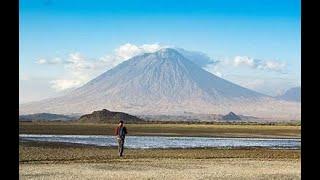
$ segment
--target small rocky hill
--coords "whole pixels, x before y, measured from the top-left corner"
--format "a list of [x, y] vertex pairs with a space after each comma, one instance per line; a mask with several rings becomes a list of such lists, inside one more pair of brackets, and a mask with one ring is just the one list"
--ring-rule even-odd
[[138, 123], [145, 122], [145, 121], [135, 116], [130, 115], [122, 112], [113, 112], [106, 109], [102, 109], [104, 110], [96, 111], [92, 112], [91, 114], [87, 114], [80, 117], [78, 121], [81, 122], [100, 123], [117, 123], [121, 120], [122, 120], [126, 123]]
[[222, 119], [225, 120], [241, 120], [240, 116], [239, 116], [232, 112], [228, 113], [228, 114], [223, 116]]

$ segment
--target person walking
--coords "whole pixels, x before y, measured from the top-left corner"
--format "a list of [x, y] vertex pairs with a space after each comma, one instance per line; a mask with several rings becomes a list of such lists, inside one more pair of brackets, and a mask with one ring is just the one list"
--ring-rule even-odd
[[119, 121], [119, 124], [115, 130], [115, 134], [118, 142], [118, 152], [120, 157], [124, 156], [123, 155], [124, 145], [125, 137], [127, 133], [127, 130], [125, 126], [124, 127], [124, 123], [121, 119], [121, 121]]

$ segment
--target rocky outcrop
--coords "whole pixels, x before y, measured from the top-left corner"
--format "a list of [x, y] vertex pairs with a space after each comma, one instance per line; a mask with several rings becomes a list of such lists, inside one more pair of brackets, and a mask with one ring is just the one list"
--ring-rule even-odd
[[113, 112], [106, 109], [105, 109], [98, 111], [94, 111], [93, 113], [84, 115], [80, 117], [78, 121], [81, 122], [100, 123], [117, 123], [121, 120], [125, 122], [126, 123], [136, 123], [143, 122], [145, 121], [135, 116], [130, 115], [122, 112]]

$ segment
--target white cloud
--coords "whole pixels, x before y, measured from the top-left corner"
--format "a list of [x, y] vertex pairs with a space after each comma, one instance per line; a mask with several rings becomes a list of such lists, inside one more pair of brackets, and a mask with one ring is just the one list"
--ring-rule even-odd
[[43, 59], [43, 58], [36, 61], [37, 64], [44, 64], [53, 65], [62, 63], [62, 62], [61, 58], [55, 57], [57, 58], [55, 58], [51, 60]]
[[[157, 43], [151, 44], [136, 45], [128, 43], [126, 43], [113, 50], [113, 53], [104, 56], [96, 59], [90, 59], [77, 52], [70, 53], [67, 58], [63, 59], [59, 57], [54, 58], [50, 60], [44, 59], [40, 59], [36, 62], [39, 64], [48, 64], [53, 65], [62, 64], [65, 71], [60, 77], [50, 82], [53, 88], [59, 91], [71, 88], [79, 87], [100, 74], [137, 55], [145, 53], [151, 53], [159, 50], [163, 48], [171, 47], [173, 46], [167, 46], [161, 45]], [[213, 61], [210, 57], [203, 58], [205, 55], [198, 55], [196, 59], [201, 56], [204, 61], [200, 63], [208, 62], [202, 66], [204, 69], [220, 77], [224, 76], [226, 72], [226, 67], [232, 64], [234, 68], [242, 66], [249, 67], [255, 69], [268, 70], [280, 72], [284, 69], [285, 65], [286, 64], [275, 61], [265, 61], [252, 58], [245, 56], [237, 56], [233, 59], [218, 61]], [[251, 82], [252, 83], [245, 86], [253, 87], [255, 82]]]
[[105, 66], [105, 69], [110, 69], [123, 62], [137, 55], [139, 55], [145, 53], [152, 53], [157, 51], [163, 48], [169, 47], [170, 46], [165, 46], [157, 44], [158, 43], [152, 44], [144, 44], [140, 46], [134, 45], [129, 43], [125, 43], [127, 44], [122, 45], [118, 48], [115, 49], [113, 54], [102, 57], [100, 59], [101, 62], [98, 64]]
[[236, 66], [243, 65], [255, 68], [257, 65], [259, 63], [255, 61], [258, 61], [254, 59], [246, 56], [236, 56], [234, 59], [233, 63], [235, 67]]
[[247, 56], [236, 56], [233, 60], [233, 64], [235, 67], [242, 66], [246, 66], [254, 69], [258, 69], [274, 71], [281, 72], [283, 71], [285, 67], [285, 63], [281, 62], [274, 61], [270, 60], [266, 61], [252, 58]]
[[62, 62], [61, 58], [55, 57], [57, 58], [52, 59], [54, 60], [49, 61], [49, 64], [58, 64], [62, 63]]
[[299, 86], [299, 82], [297, 85], [297, 79], [293, 78], [287, 77], [287, 75], [274, 76], [270, 76], [260, 75], [251, 74], [249, 75], [225, 75], [224, 77], [225, 79], [242, 86], [256, 91], [265, 94], [272, 96], [275, 96], [286, 90], [291, 87]]
[[[289, 79], [283, 73], [286, 67], [285, 63], [280, 62], [276, 61], [266, 60], [262, 60], [251, 58], [247, 56], [237, 56], [234, 58], [228, 58], [219, 60], [218, 63], [213, 64], [209, 64], [204, 67], [204, 69], [218, 76], [247, 88], [266, 94], [274, 96], [280, 92], [287, 87], [293, 85], [291, 84], [297, 81], [294, 79]], [[261, 77], [251, 76], [249, 71], [238, 68], [240, 67], [246, 67], [254, 70], [258, 70], [265, 71], [260, 74]], [[283, 74], [278, 74], [279, 78], [274, 78], [276, 74], [272, 74], [271, 71]]]
[[129, 43], [128, 43], [124, 45], [123, 45], [116, 49], [115, 50], [115, 55], [119, 57], [119, 58], [124, 60], [129, 59], [129, 58], [134, 56], [140, 54], [142, 50], [137, 46], [133, 45]]
[[211, 65], [219, 63], [220, 62], [216, 60], [211, 58], [206, 54], [201, 52], [196, 51], [192, 51], [186, 50], [182, 48], [174, 48], [185, 57], [191, 61], [199, 66], [204, 68], [205, 67], [209, 65]]
[[264, 70], [277, 72], [282, 73], [284, 72], [286, 65], [285, 63], [276, 61], [268, 60], [262, 60], [253, 58], [246, 56], [237, 56], [232, 59], [228, 58], [223, 60], [216, 61], [215, 63], [204, 66], [204, 69], [220, 77], [222, 77], [224, 73], [229, 73], [231, 69], [229, 68], [247, 67], [253, 69]]
[[144, 52], [151, 53], [157, 51], [163, 48], [172, 47], [170, 46], [163, 46], [156, 43], [154, 44], [145, 44], [141, 46], [140, 45], [140, 50], [141, 48]]
[[[96, 59], [89, 59], [85, 57], [79, 52], [70, 53], [67, 59], [64, 62], [60, 59], [53, 59], [57, 61], [50, 60], [50, 63], [57, 62], [64, 65], [65, 72], [61, 78], [56, 79], [50, 82], [53, 88], [59, 91], [81, 86], [96, 76], [112, 68], [126, 60], [130, 59], [132, 57], [145, 53], [149, 53], [154, 52], [168, 46], [162, 46], [158, 44], [144, 44], [140, 46], [135, 45], [128, 43], [115, 49], [113, 54], [106, 55], [103, 57]], [[41, 61], [41, 64], [49, 64], [49, 61], [45, 60], [46, 61]]]
[[216, 63], [212, 63], [205, 66], [204, 69], [209, 72], [219, 77], [222, 77], [223, 75], [219, 69], [218, 62]]
[[38, 64], [46, 64], [47, 62], [47, 60], [45, 59], [40, 59], [35, 62]]
[[69, 55], [69, 59], [66, 61], [69, 63], [77, 63], [83, 61], [84, 61], [84, 57], [78, 52], [74, 52], [76, 53], [70, 53]]
[[75, 87], [77, 87], [85, 83], [91, 79], [94, 74], [95, 76], [95, 61], [89, 60], [87, 59], [78, 52], [74, 52], [76, 53], [71, 53], [70, 52], [69, 57], [64, 63], [64, 65], [65, 73], [62, 78], [57, 79], [50, 82], [53, 88], [59, 91]]
[[151, 53], [159, 50], [168, 46], [162, 46], [156, 43], [157, 44], [144, 44], [140, 46], [138, 46], [128, 43], [125, 44], [116, 49], [115, 50], [115, 56], [119, 58], [119, 59], [126, 60], [137, 55], [145, 53]]
[[80, 85], [83, 83], [79, 80], [67, 79], [60, 79], [56, 80], [50, 81], [51, 87], [58, 91], [60, 91], [75, 87]]
[[263, 68], [276, 71], [282, 71], [285, 66], [285, 63], [281, 63], [274, 61], [267, 61], [264, 66]]

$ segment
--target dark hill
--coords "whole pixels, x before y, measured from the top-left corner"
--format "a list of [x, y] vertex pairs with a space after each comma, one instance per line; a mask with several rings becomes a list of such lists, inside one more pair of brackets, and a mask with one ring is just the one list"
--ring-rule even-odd
[[232, 112], [229, 113], [221, 118], [224, 120], [241, 120], [240, 116], [239, 116]]
[[122, 120], [126, 123], [136, 123], [143, 122], [145, 121], [135, 116], [130, 115], [122, 112], [114, 112], [104, 109], [100, 111], [94, 111], [93, 113], [84, 115], [80, 117], [78, 121], [81, 122], [100, 123], [117, 123], [121, 120]]

